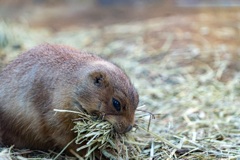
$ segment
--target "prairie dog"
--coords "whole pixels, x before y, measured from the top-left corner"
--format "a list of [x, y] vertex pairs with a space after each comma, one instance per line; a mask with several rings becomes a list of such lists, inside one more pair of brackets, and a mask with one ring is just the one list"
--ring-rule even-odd
[[[105, 115], [104, 119], [108, 121], [113, 125], [115, 130], [120, 133], [128, 132], [132, 127], [134, 123], [134, 115], [139, 101], [138, 94], [136, 90], [127, 76], [119, 67], [95, 55], [81, 52], [66, 46], [58, 45], [43, 44], [32, 49], [22, 54], [5, 68], [0, 75], [0, 139], [4, 145], [14, 145], [18, 148], [25, 148], [45, 150], [50, 149], [61, 149], [68, 144], [71, 140], [75, 138], [75, 134], [71, 130], [74, 125], [72, 121], [77, 118], [77, 114], [69, 113], [57, 113], [52, 110], [56, 109], [73, 110], [75, 111], [84, 110], [89, 114], [94, 115]], [[69, 148], [77, 149], [73, 143]]]

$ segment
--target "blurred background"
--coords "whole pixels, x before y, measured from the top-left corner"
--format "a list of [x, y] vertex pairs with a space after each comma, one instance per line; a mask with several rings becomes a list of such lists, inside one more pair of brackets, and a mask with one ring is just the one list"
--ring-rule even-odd
[[126, 22], [148, 19], [156, 17], [165, 17], [178, 14], [187, 14], [189, 15], [207, 11], [225, 10], [227, 14], [228, 10], [235, 10], [240, 4], [240, 0], [227, 0], [229, 1], [221, 0], [24, 0], [20, 1], [12, 0], [0, 0], [0, 15], [2, 20], [13, 20], [19, 22], [27, 21], [30, 26], [37, 27], [48, 27], [52, 29], [61, 29], [70, 26], [102, 26], [115, 23]]
[[[181, 157], [187, 159], [192, 159], [200, 156], [204, 159], [211, 159], [215, 156], [219, 158], [234, 157], [239, 157], [240, 109], [239, 111], [240, 92], [240, 0], [20, 0], [0, 0], [0, 70], [19, 54], [41, 43], [53, 43], [69, 45], [85, 51], [92, 52], [118, 64], [125, 70], [140, 93], [140, 108], [160, 115], [156, 120], [152, 120], [150, 129], [177, 144], [186, 140], [192, 141], [195, 143], [186, 143], [184, 155], [193, 157]], [[173, 150], [169, 147], [168, 154], [177, 156]], [[159, 152], [166, 156], [164, 151], [160, 148]], [[222, 139], [214, 139], [220, 134]], [[194, 153], [194, 146], [198, 148]], [[179, 142], [176, 137], [182, 138]]]
[[[21, 50], [25, 50], [37, 44], [46, 42], [53, 43], [62, 43], [72, 45], [78, 48], [109, 55], [110, 52], [118, 52], [127, 53], [123, 50], [132, 50], [131, 55], [136, 58], [140, 56], [146, 56], [149, 60], [152, 57], [163, 57], [163, 53], [176, 51], [177, 55], [186, 54], [189, 56], [193, 54], [197, 57], [202, 56], [208, 57], [203, 61], [209, 61], [210, 65], [214, 54], [217, 50], [221, 52], [220, 58], [230, 58], [231, 60], [227, 68], [228, 70], [234, 68], [240, 70], [240, 65], [236, 62], [239, 58], [240, 28], [240, 0], [134, 0], [23, 0], [19, 1], [13, 0], [0, 0], [0, 47], [3, 49], [2, 60], [1, 64], [7, 62], [15, 57]], [[229, 76], [233, 76], [231, 72], [226, 72], [220, 78], [225, 81]], [[185, 57], [182, 63], [193, 63], [192, 61], [188, 62]], [[212, 53], [210, 55], [202, 53]], [[195, 61], [194, 65], [198, 65]]]

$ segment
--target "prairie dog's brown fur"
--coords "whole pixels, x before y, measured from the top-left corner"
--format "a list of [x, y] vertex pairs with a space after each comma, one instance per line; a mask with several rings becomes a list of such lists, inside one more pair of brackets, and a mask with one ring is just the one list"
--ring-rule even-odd
[[[0, 139], [4, 145], [14, 145], [18, 148], [43, 149], [61, 149], [69, 143], [76, 136], [70, 131], [73, 127], [72, 120], [78, 117], [72, 113], [57, 113], [52, 110], [55, 109], [74, 110], [78, 111], [82, 109], [86, 110], [90, 114], [104, 114], [105, 119], [111, 123], [117, 132], [122, 133], [129, 131], [134, 123], [134, 115], [138, 102], [138, 96], [137, 92], [124, 72], [117, 66], [95, 55], [80, 52], [74, 49], [60, 45], [55, 45], [45, 44], [36, 47], [22, 54], [5, 68], [0, 75]], [[68, 148], [76, 149], [75, 144]]]

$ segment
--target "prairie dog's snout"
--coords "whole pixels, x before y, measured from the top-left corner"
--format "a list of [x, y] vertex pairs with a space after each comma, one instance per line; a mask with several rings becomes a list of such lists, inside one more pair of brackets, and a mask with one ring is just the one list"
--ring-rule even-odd
[[[84, 109], [90, 114], [97, 113], [106, 113], [105, 119], [114, 125], [116, 132], [123, 133], [130, 131], [134, 123], [134, 116], [136, 108], [138, 104], [138, 94], [136, 90], [125, 73], [117, 66], [95, 55], [80, 52], [74, 49], [65, 46], [44, 44], [36, 47], [22, 54], [5, 68], [0, 75], [0, 119], [1, 123], [0, 128], [0, 139], [6, 145], [16, 145], [14, 147], [46, 150], [55, 148], [60, 149], [67, 145], [76, 135], [70, 130], [74, 127], [72, 121], [78, 115], [67, 113], [61, 113], [55, 114], [53, 109], [75, 110]], [[76, 148], [73, 143], [69, 148]]]

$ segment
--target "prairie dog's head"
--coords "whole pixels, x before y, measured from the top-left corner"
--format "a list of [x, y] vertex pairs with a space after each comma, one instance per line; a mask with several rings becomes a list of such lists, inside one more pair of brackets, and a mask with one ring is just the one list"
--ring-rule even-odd
[[84, 82], [78, 90], [78, 100], [80, 104], [89, 114], [104, 115], [104, 119], [108, 121], [113, 125], [115, 130], [119, 133], [123, 133], [127, 132], [131, 130], [134, 124], [134, 119], [135, 111], [137, 107], [139, 101], [138, 94], [136, 90], [126, 75], [121, 69], [114, 65], [110, 63], [103, 61], [104, 64], [97, 64], [94, 68], [90, 69], [88, 73], [85, 75], [83, 80]]

